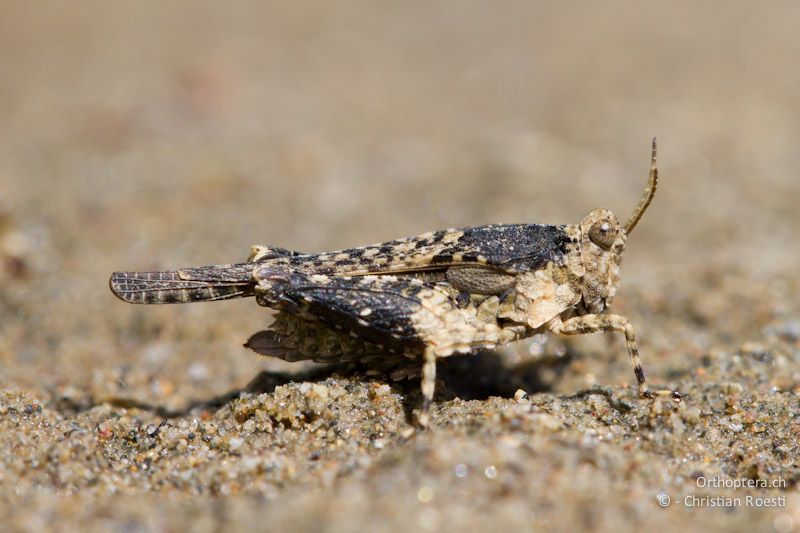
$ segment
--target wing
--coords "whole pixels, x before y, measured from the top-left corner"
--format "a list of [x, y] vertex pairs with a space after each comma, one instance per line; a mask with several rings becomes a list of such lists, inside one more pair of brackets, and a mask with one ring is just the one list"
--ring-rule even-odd
[[201, 301], [212, 301], [252, 296], [255, 283], [252, 276], [254, 267], [251, 263], [238, 264], [214, 265], [203, 267], [187, 268], [173, 271], [151, 272], [114, 272], [109, 281], [110, 288], [115, 295], [124, 301], [141, 304], [186, 303]]
[[357, 276], [377, 274], [446, 270], [451, 266], [478, 265], [491, 269], [514, 273], [535, 270], [550, 262], [562, 265], [571, 245], [577, 246], [578, 238], [574, 226], [564, 226], [529, 224], [512, 224], [508, 225], [490, 225], [470, 228], [443, 230], [368, 246], [346, 249], [328, 253], [298, 255], [289, 259], [294, 268], [303, 272]]
[[309, 320], [315, 320], [333, 329], [346, 333], [367, 343], [384, 346], [390, 352], [419, 353], [423, 347], [434, 344], [442, 354], [468, 350], [475, 328], [467, 315], [447, 293], [434, 285], [420, 280], [388, 276], [333, 277], [319, 274], [309, 275], [264, 269], [256, 273], [256, 297], [259, 303]]
[[257, 275], [257, 299], [260, 304], [320, 322], [337, 330], [351, 332], [362, 340], [399, 349], [423, 346], [415, 326], [413, 316], [421, 308], [420, 291], [426, 284], [418, 282], [391, 280], [386, 277], [334, 277], [294, 273], [268, 274], [262, 270]]

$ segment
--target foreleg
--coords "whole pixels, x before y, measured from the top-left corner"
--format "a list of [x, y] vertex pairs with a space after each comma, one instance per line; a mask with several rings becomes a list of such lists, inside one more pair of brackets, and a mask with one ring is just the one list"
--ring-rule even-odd
[[651, 398], [656, 395], [663, 396], [669, 396], [675, 399], [680, 399], [681, 395], [677, 392], [664, 390], [653, 392], [649, 391], [643, 369], [641, 365], [633, 328], [626, 317], [618, 315], [612, 315], [589, 314], [573, 317], [563, 322], [558, 316], [547, 324], [551, 332], [561, 335], [576, 335], [612, 331], [622, 332], [625, 336], [627, 347], [633, 369], [638, 385], [640, 394], [645, 397]]

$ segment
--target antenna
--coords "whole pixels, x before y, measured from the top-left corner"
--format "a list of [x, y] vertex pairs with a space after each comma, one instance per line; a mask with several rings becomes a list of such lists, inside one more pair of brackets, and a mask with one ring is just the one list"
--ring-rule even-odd
[[630, 234], [647, 208], [650, 204], [656, 192], [658, 181], [658, 173], [656, 165], [657, 147], [655, 136], [652, 141], [651, 165], [648, 184], [638, 205], [625, 226], [625, 230], [626, 234]]

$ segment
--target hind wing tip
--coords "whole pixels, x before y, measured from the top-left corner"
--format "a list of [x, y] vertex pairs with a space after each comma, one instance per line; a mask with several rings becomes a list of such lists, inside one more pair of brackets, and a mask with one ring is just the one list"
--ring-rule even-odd
[[[111, 291], [118, 299], [130, 303], [144, 303], [141, 301], [136, 299], [137, 292], [133, 291], [130, 283], [138, 278], [134, 277], [136, 273], [118, 271], [111, 274], [108, 284]], [[143, 280], [139, 279], [140, 283]]]
[[165, 283], [174, 282], [177, 278], [177, 273], [172, 271], [160, 272], [118, 271], [112, 273], [109, 279], [109, 288], [116, 297], [126, 302], [135, 304], [164, 303], [159, 297], [153, 297], [160, 294], [161, 290], [166, 288]]
[[125, 272], [113, 272], [110, 277], [108, 281], [108, 285], [111, 292], [118, 298], [124, 301], [127, 301], [123, 290], [122, 289], [121, 282], [124, 278]]
[[200, 276], [187, 276], [184, 270], [171, 271], [113, 272], [109, 280], [109, 286], [112, 293], [120, 299], [129, 303], [140, 304], [168, 304], [223, 300], [253, 295], [252, 284], [243, 277], [236, 278], [215, 267], [207, 267], [203, 269], [194, 269], [199, 273], [206, 271], [211, 273], [204, 279]]

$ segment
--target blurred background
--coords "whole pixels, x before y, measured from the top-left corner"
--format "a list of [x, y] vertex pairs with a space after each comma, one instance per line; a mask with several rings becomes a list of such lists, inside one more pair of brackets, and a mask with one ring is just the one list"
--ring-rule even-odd
[[[100, 1], [0, 2], [0, 388], [90, 407], [117, 396], [173, 409], [244, 386], [262, 370], [294, 371], [302, 367], [264, 359], [240, 347], [249, 335], [270, 323], [270, 313], [247, 300], [188, 306], [137, 307], [116, 300], [106, 286], [111, 271], [159, 269], [242, 261], [256, 242], [312, 252], [366, 244], [441, 228], [500, 222], [577, 223], [591, 208], [608, 207], [625, 221], [647, 182], [651, 137], [658, 136], [661, 184], [653, 204], [629, 240], [616, 307], [637, 325], [645, 367], [656, 384], [693, 370], [704, 356], [758, 343], [773, 333], [800, 339], [797, 315], [800, 139], [800, 5], [796, 2], [486, 2], [467, 0], [428, 2], [112, 2]], [[572, 373], [552, 382], [553, 392], [569, 394], [595, 384], [617, 387], [633, 382], [622, 342], [597, 338], [578, 341], [597, 356], [577, 360]], [[542, 351], [541, 343], [510, 348], [505, 354], [513, 365]], [[787, 390], [799, 381], [796, 371], [786, 370]]]
[[4, 264], [0, 381], [7, 386], [88, 379], [87, 372], [150, 365], [149, 375], [193, 375], [201, 393], [241, 383], [267, 363], [238, 347], [250, 332], [268, 322], [268, 313], [247, 302], [153, 308], [127, 306], [113, 298], [106, 287], [109, 272], [120, 269], [160, 269], [243, 260], [254, 242], [314, 252], [380, 241], [443, 227], [502, 222], [576, 223], [592, 208], [604, 206], [627, 219], [646, 181], [650, 138], [658, 135], [662, 183], [654, 203], [628, 244], [620, 303], [630, 291], [657, 287], [694, 294], [704, 289], [685, 285], [697, 271], [705, 283], [736, 271], [760, 278], [794, 279], [797, 261], [800, 71], [797, 67], [799, 7], [795, 2], [771, 3], [769, 10], [753, 2], [642, 4], [638, 2], [591, 3], [505, 2], [501, 5], [461, 0], [439, 2], [249, 3], [74, 2], [4, 3], [0, 7], [0, 184]]
[[[508, 2], [501, 4], [462, 0], [437, 2], [251, 3], [72, 2], [4, 3], [0, 6], [0, 186], [3, 268], [0, 384], [18, 387], [65, 384], [106, 388], [118, 372], [139, 376], [148, 394], [170, 403], [242, 385], [259, 370], [274, 365], [239, 347], [248, 334], [269, 322], [269, 313], [241, 300], [202, 306], [133, 307], [115, 300], [106, 288], [109, 273], [119, 269], [160, 269], [243, 260], [254, 242], [314, 252], [380, 241], [444, 227], [501, 222], [576, 223], [593, 207], [609, 207], [624, 221], [638, 200], [647, 176], [650, 137], [658, 136], [662, 182], [657, 198], [629, 242], [618, 305], [636, 318], [667, 298], [683, 298], [673, 318], [680, 322], [685, 301], [718, 287], [723, 300], [702, 298], [694, 312], [732, 335], [746, 336], [748, 319], [726, 326], [731, 301], [748, 313], [766, 301], [763, 290], [785, 295], [796, 279], [800, 150], [798, 36], [800, 6], [793, 2], [771, 3], [768, 9], [751, 2], [592, 3]], [[749, 281], [766, 283], [750, 301], [734, 296]], [[702, 351], [710, 334], [694, 332], [691, 341]], [[746, 280], [725, 283], [732, 272]]]

